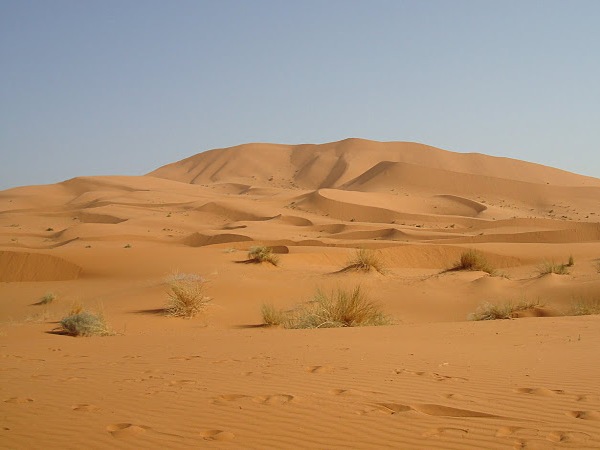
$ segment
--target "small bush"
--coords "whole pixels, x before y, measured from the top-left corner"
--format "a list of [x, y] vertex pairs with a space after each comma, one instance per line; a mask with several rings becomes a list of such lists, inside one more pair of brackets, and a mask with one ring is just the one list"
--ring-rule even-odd
[[172, 316], [188, 318], [194, 317], [204, 309], [210, 300], [204, 296], [202, 279], [196, 275], [190, 274], [175, 274], [167, 280], [169, 288], [167, 305], [165, 309], [167, 314]]
[[600, 273], [600, 260], [596, 260], [594, 264], [595, 270], [596, 268], [597, 273]]
[[600, 299], [596, 299], [591, 301], [581, 300], [574, 305], [568, 315], [573, 315], [577, 316], [584, 315], [593, 315], [600, 314]]
[[312, 301], [299, 305], [288, 311], [277, 310], [271, 305], [264, 305], [261, 309], [264, 323], [272, 325], [282, 325], [286, 328], [298, 329], [315, 328], [350, 327], [365, 326], [373, 326], [388, 325], [392, 323], [391, 319], [381, 311], [377, 304], [368, 299], [361, 288], [358, 287], [351, 291], [339, 289], [328, 295], [319, 290]]
[[279, 262], [279, 258], [273, 252], [272, 248], [264, 246], [254, 246], [249, 249], [248, 255], [248, 259], [253, 262], [257, 263], [268, 262], [276, 266], [277, 266]]
[[458, 262], [454, 266], [451, 270], [458, 271], [464, 270], [467, 271], [482, 271], [492, 275], [495, 271], [488, 262], [484, 255], [477, 251], [472, 249], [462, 253]]
[[574, 266], [575, 263], [574, 258], [572, 255], [570, 255], [568, 261], [566, 265], [567, 267], [571, 267]]
[[35, 304], [38, 305], [46, 305], [52, 303], [57, 298], [56, 294], [52, 293], [47, 293]]
[[367, 272], [374, 270], [382, 274], [386, 272], [385, 266], [379, 253], [369, 249], [360, 248], [362, 249], [356, 249], [353, 259], [352, 257], [348, 262], [347, 265], [343, 270], [345, 271], [350, 270], [357, 270]]
[[69, 315], [60, 321], [60, 328], [67, 334], [74, 336], [82, 336], [86, 337], [93, 336], [104, 336], [112, 334], [108, 328], [104, 316], [100, 313], [94, 313], [87, 311], [83, 311], [76, 314]]
[[549, 261], [545, 261], [538, 266], [538, 272], [540, 276], [548, 274], [552, 274], [565, 275], [569, 273], [568, 266], [565, 264], [559, 264]]
[[542, 306], [539, 302], [533, 302], [523, 301], [517, 304], [509, 303], [511, 302], [501, 305], [497, 305], [487, 302], [484, 303], [478, 307], [474, 313], [469, 314], [468, 320], [474, 321], [489, 320], [510, 319], [515, 317], [518, 312], [527, 310]]
[[276, 309], [272, 304], [266, 304], [266, 303], [261, 306], [261, 313], [264, 324], [270, 326], [276, 326], [283, 325], [286, 321], [286, 314], [284, 311]]

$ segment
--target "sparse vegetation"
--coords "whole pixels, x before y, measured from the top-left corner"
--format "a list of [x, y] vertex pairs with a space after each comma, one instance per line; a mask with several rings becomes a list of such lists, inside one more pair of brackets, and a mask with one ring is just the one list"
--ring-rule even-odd
[[570, 255], [568, 261], [566, 265], [567, 267], [571, 267], [574, 266], [575, 263], [573, 255]]
[[113, 334], [109, 329], [103, 314], [99, 312], [95, 313], [83, 310], [77, 313], [68, 315], [60, 321], [60, 329], [65, 333], [72, 336], [82, 336], [86, 337], [93, 336], [105, 336]]
[[258, 263], [267, 262], [272, 264], [276, 267], [279, 263], [279, 257], [273, 253], [273, 249], [271, 247], [261, 246], [254, 246], [249, 249], [248, 255], [248, 259], [253, 262]]
[[185, 274], [175, 273], [166, 280], [169, 287], [167, 305], [165, 310], [168, 315], [179, 317], [189, 318], [193, 317], [202, 311], [210, 300], [204, 296], [203, 281], [200, 276], [193, 274]]
[[540, 276], [551, 274], [565, 275], [569, 273], [568, 266], [567, 264], [558, 264], [552, 261], [545, 261], [538, 266], [538, 271]]
[[539, 302], [524, 301], [515, 304], [511, 302], [502, 305], [498, 305], [487, 302], [484, 303], [479, 306], [474, 313], [469, 314], [468, 320], [475, 321], [489, 320], [510, 319], [516, 317], [518, 312], [528, 310], [542, 306]]
[[46, 305], [52, 303], [57, 298], [56, 294], [52, 293], [48, 292], [50, 293], [46, 293], [36, 304], [37, 305]]
[[492, 275], [495, 273], [495, 269], [491, 266], [484, 255], [476, 250], [471, 249], [462, 253], [458, 262], [453, 266], [451, 270], [456, 271], [482, 271]]
[[577, 316], [584, 315], [593, 315], [600, 314], [600, 298], [595, 300], [580, 300], [574, 305], [568, 315], [573, 315]]
[[279, 310], [273, 306], [275, 305], [265, 303], [261, 307], [261, 313], [264, 324], [270, 326], [276, 326], [283, 325], [286, 321], [286, 315], [285, 311]]
[[598, 274], [599, 272], [600, 274], [600, 259], [594, 262], [594, 266]]
[[287, 328], [298, 329], [373, 326], [388, 325], [392, 323], [391, 319], [381, 311], [379, 305], [368, 299], [360, 287], [357, 287], [351, 291], [340, 289], [327, 294], [319, 290], [311, 301], [297, 306], [289, 311], [277, 310], [271, 305], [263, 305], [261, 310], [265, 324], [280, 324]]
[[132, 245], [131, 244], [127, 244], [123, 247], [127, 249], [129, 248], [132, 248]]
[[367, 272], [374, 270], [382, 274], [385, 274], [386, 269], [381, 257], [380, 253], [370, 249], [359, 248], [361, 249], [356, 249], [354, 256], [348, 261], [347, 265], [342, 271], [355, 270]]

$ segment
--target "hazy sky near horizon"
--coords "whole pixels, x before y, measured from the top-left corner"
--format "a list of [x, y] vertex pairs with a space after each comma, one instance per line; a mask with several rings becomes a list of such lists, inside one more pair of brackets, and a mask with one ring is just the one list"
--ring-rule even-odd
[[82, 175], [138, 175], [205, 150], [250, 142], [321, 143], [356, 137], [384, 141], [415, 141], [454, 151], [483, 153], [526, 160], [600, 178], [600, 0], [413, 0], [251, 0], [179, 1], [91, 0], [0, 0], [0, 190], [20, 185], [51, 183]]

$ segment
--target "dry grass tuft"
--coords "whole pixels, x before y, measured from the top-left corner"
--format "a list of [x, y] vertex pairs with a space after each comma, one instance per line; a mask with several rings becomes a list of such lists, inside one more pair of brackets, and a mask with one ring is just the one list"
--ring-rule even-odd
[[370, 249], [360, 248], [362, 249], [356, 249], [354, 256], [348, 261], [347, 265], [342, 271], [355, 270], [367, 272], [374, 270], [384, 275], [386, 271], [385, 265], [382, 260], [380, 253]]
[[286, 312], [278, 309], [274, 307], [274, 305], [265, 303], [261, 307], [261, 313], [264, 324], [270, 326], [279, 326], [284, 324], [287, 320]]
[[595, 268], [597, 273], [600, 273], [600, 259], [599, 259], [594, 262], [594, 268]]
[[56, 301], [57, 297], [56, 294], [48, 292], [34, 305], [46, 305], [52, 303], [55, 299]]
[[572, 308], [568, 314], [569, 315], [579, 316], [582, 315], [595, 315], [600, 314], [600, 299], [590, 300], [584, 300], [582, 299], [577, 302]]
[[548, 274], [552, 274], [565, 275], [569, 273], [568, 266], [567, 264], [558, 264], [551, 261], [545, 261], [538, 266], [538, 272], [540, 276]]
[[267, 262], [272, 264], [276, 267], [279, 263], [279, 257], [273, 253], [273, 249], [271, 247], [261, 246], [254, 246], [249, 249], [248, 255], [248, 259], [252, 262], [258, 263]]
[[263, 305], [261, 310], [265, 324], [276, 325], [282, 325], [286, 328], [297, 329], [347, 327], [391, 325], [392, 320], [382, 312], [378, 304], [368, 299], [360, 287], [357, 287], [351, 291], [340, 289], [327, 294], [319, 290], [312, 301], [297, 306], [289, 311], [276, 310], [272, 305]]
[[169, 287], [167, 304], [165, 310], [167, 314], [171, 316], [189, 318], [193, 317], [202, 311], [210, 300], [209, 298], [204, 296], [203, 282], [202, 278], [194, 274], [180, 274], [178, 273], [171, 276], [166, 280]]
[[501, 305], [497, 305], [487, 302], [484, 303], [478, 307], [474, 313], [469, 314], [468, 320], [474, 321], [491, 320], [510, 319], [515, 317], [518, 312], [524, 311], [543, 306], [543, 305], [538, 302], [524, 301], [515, 304], [511, 302]]
[[105, 336], [113, 334], [108, 327], [104, 316], [101, 312], [95, 313], [85, 310], [78, 313], [69, 315], [60, 321], [60, 329], [65, 333], [72, 336], [81, 336], [85, 337], [96, 336]]
[[459, 271], [463, 270], [468, 271], [482, 271], [492, 275], [495, 273], [495, 269], [490, 265], [485, 256], [481, 253], [475, 250], [471, 249], [462, 253], [459, 261], [449, 270], [455, 271]]

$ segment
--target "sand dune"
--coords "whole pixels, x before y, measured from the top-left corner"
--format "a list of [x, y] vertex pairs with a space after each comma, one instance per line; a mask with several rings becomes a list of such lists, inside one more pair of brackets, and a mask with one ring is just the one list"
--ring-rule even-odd
[[[532, 163], [477, 154], [454, 153], [420, 144], [349, 139], [321, 145], [250, 144], [208, 151], [157, 169], [146, 176], [79, 177], [52, 185], [15, 188], [0, 193], [0, 409], [4, 422], [0, 430], [0, 447], [13, 449], [46, 448], [441, 448], [600, 448], [600, 360], [595, 356], [600, 342], [600, 180]], [[324, 293], [360, 286], [391, 318], [391, 325], [376, 327], [292, 330], [264, 327], [260, 307], [266, 302], [286, 312], [313, 298], [318, 289]], [[190, 320], [164, 316], [169, 279], [201, 279], [207, 310]], [[103, 311], [116, 335], [76, 339], [55, 333], [58, 323], [76, 303]], [[487, 304], [516, 307], [512, 320], [468, 321]], [[385, 268], [366, 272], [348, 268], [358, 249], [371, 249]], [[454, 268], [467, 250], [476, 250], [487, 262], [489, 270], [459, 271]], [[247, 257], [250, 247], [272, 246], [279, 265], [254, 263]], [[596, 315], [573, 316], [574, 311], [595, 307]], [[566, 274], [544, 273], [544, 267], [554, 264]]]

